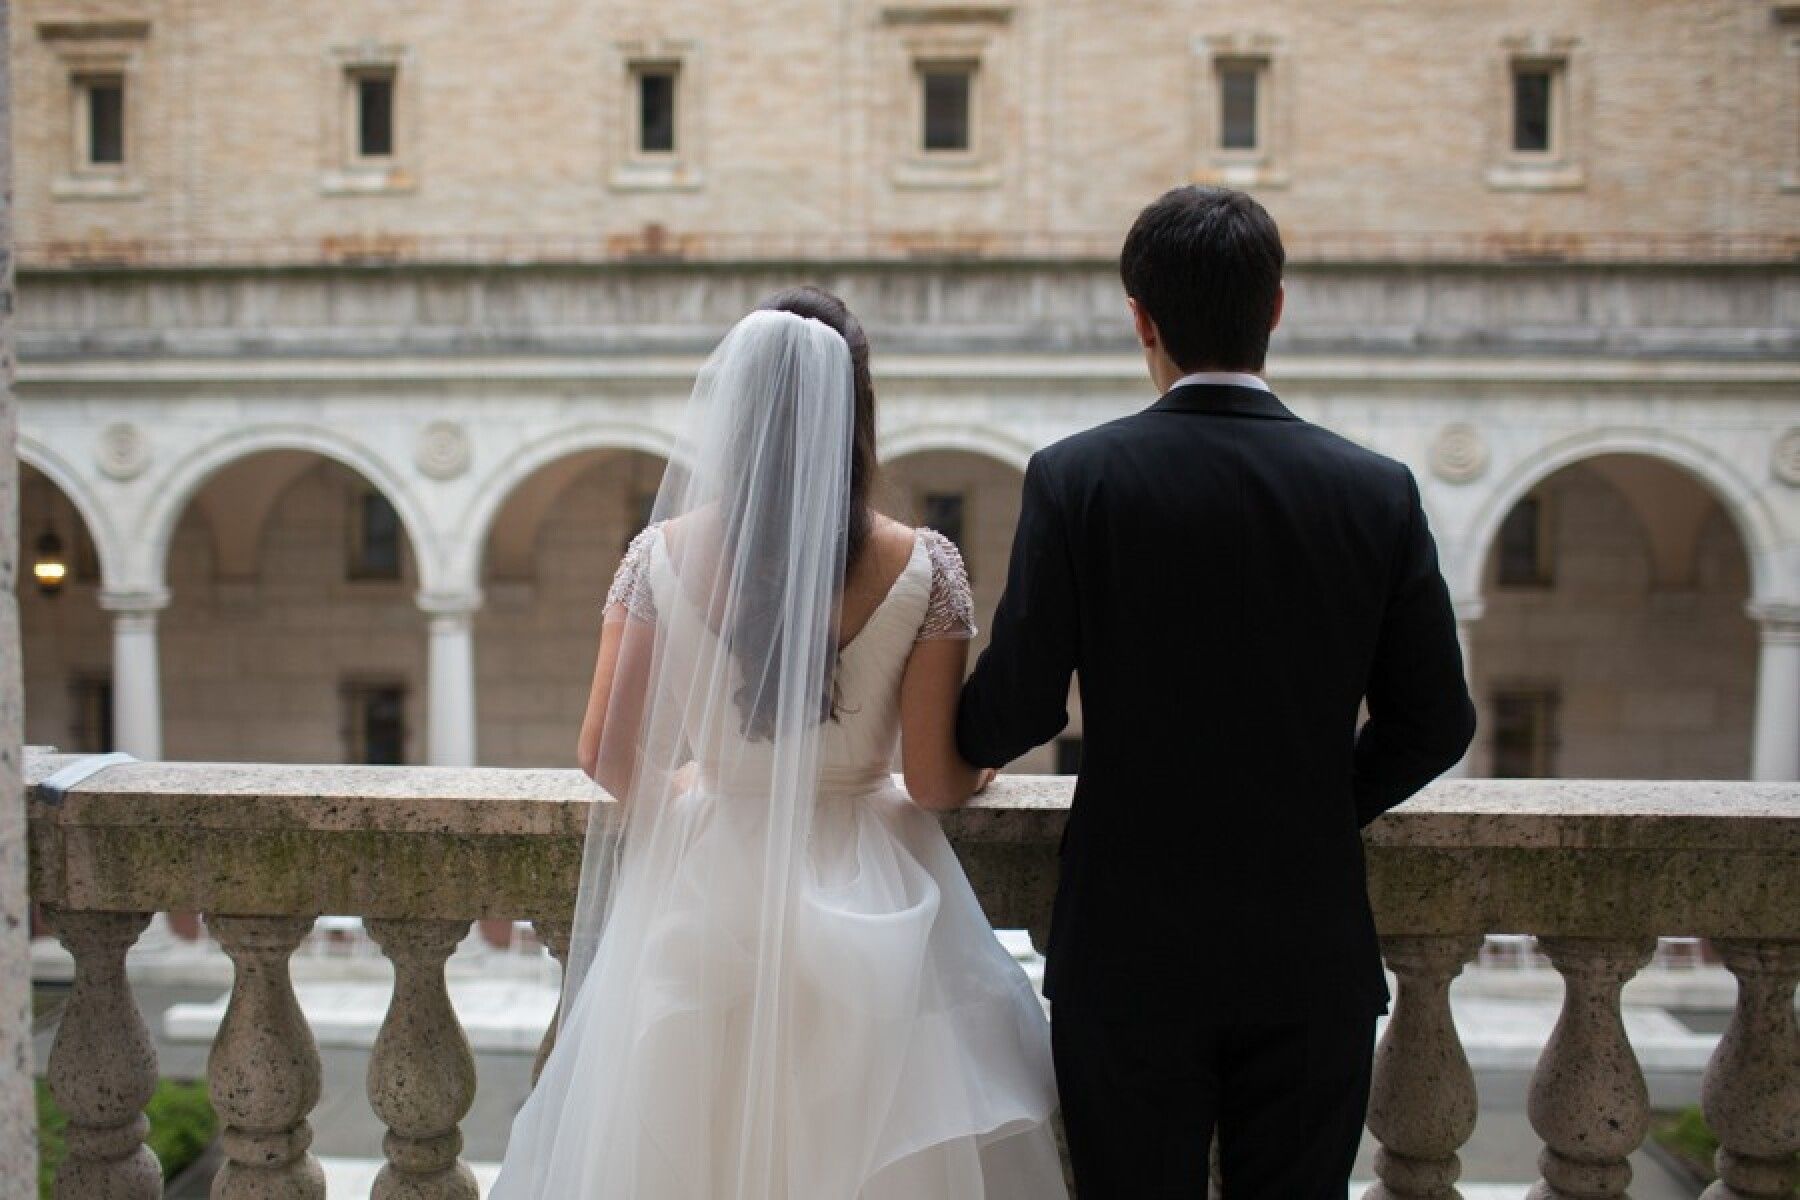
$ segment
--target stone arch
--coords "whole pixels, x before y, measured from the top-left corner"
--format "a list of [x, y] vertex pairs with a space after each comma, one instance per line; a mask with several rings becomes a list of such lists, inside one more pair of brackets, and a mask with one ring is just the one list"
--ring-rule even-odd
[[[52, 448], [21, 431], [17, 439], [17, 453], [20, 461], [45, 476], [69, 501], [85, 524], [99, 560], [102, 587], [116, 587], [122, 576], [123, 564], [118, 561], [118, 534], [108, 509], [93, 493], [86, 480]], [[21, 559], [27, 551], [21, 546]]]
[[314, 453], [354, 471], [383, 494], [396, 510], [414, 550], [421, 593], [436, 592], [442, 572], [437, 553], [437, 543], [418, 497], [407, 479], [378, 453], [330, 428], [310, 424], [256, 425], [239, 429], [202, 444], [174, 463], [154, 491], [153, 499], [138, 524], [144, 559], [134, 565], [151, 588], [165, 588], [168, 552], [179, 520], [201, 488], [223, 468], [259, 453], [277, 450], [296, 450]]
[[878, 457], [884, 465], [907, 456], [935, 451], [967, 453], [992, 459], [1023, 473], [1031, 456], [1038, 447], [1031, 441], [986, 424], [972, 423], [932, 422], [908, 425], [881, 435], [878, 444]]
[[676, 453], [675, 439], [663, 430], [650, 425], [596, 423], [562, 428], [521, 445], [504, 457], [483, 479], [457, 525], [457, 541], [448, 548], [447, 576], [472, 591], [479, 586], [486, 547], [496, 519], [509, 498], [539, 471], [560, 460], [587, 452], [609, 450], [638, 452], [669, 461]]
[[1732, 520], [1750, 564], [1752, 597], [1774, 594], [1784, 585], [1772, 559], [1783, 541], [1778, 521], [1757, 489], [1730, 461], [1706, 445], [1663, 429], [1601, 428], [1584, 431], [1549, 442], [1516, 462], [1488, 491], [1467, 528], [1457, 579], [1452, 581], [1453, 595], [1480, 596], [1486, 561], [1505, 517], [1530, 491], [1560, 471], [1590, 459], [1611, 455], [1639, 455], [1678, 467], [1719, 500]]

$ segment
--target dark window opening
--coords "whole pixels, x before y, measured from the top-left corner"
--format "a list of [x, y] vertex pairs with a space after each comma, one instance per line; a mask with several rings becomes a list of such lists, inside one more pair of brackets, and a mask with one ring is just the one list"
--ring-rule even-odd
[[1083, 754], [1084, 740], [1078, 736], [1059, 737], [1055, 742], [1056, 758], [1056, 773], [1062, 775], [1074, 775], [1080, 772]]
[[355, 502], [351, 558], [349, 576], [354, 579], [369, 580], [397, 580], [401, 578], [402, 558], [402, 527], [397, 512], [385, 496], [378, 492], [368, 491], [361, 494]]
[[405, 710], [406, 690], [402, 685], [355, 683], [344, 686], [347, 722], [346, 759], [350, 763], [372, 765], [397, 765], [405, 762]]
[[365, 158], [392, 157], [394, 150], [394, 76], [386, 74], [366, 74], [356, 79], [358, 114], [358, 154]]
[[965, 152], [971, 150], [972, 140], [971, 120], [973, 71], [965, 67], [927, 69], [923, 74], [923, 149], [928, 152]]
[[927, 493], [922, 500], [922, 521], [924, 525], [942, 534], [952, 542], [967, 556], [964, 540], [965, 526], [965, 496], [961, 493]]
[[1559, 698], [1555, 690], [1537, 688], [1504, 690], [1495, 693], [1492, 702], [1492, 775], [1496, 778], [1548, 778], [1554, 775], [1556, 750], [1559, 744], [1558, 727]]
[[113, 719], [113, 690], [110, 678], [101, 676], [75, 678], [71, 683], [70, 744], [68, 750], [74, 753], [106, 753], [112, 750], [114, 742]]
[[676, 148], [676, 72], [672, 69], [641, 70], [638, 77], [639, 123], [638, 148], [642, 154], [673, 154]]
[[1547, 507], [1541, 496], [1531, 495], [1521, 500], [1507, 516], [1500, 529], [1498, 549], [1498, 582], [1502, 587], [1543, 588], [1553, 584], [1553, 572], [1546, 531]]
[[121, 79], [97, 79], [85, 83], [87, 96], [88, 158], [90, 165], [102, 166], [121, 165], [124, 160], [124, 87]]
[[1221, 148], [1231, 150], [1256, 150], [1260, 144], [1258, 124], [1258, 93], [1261, 70], [1254, 64], [1230, 64], [1220, 69]]
[[1552, 107], [1553, 73], [1548, 67], [1516, 68], [1513, 74], [1513, 149], [1525, 153], [1548, 153], [1552, 143]]

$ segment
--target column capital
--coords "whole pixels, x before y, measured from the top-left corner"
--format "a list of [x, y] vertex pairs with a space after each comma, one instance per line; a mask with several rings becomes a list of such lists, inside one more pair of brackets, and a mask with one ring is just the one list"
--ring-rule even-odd
[[1746, 613], [1759, 624], [1763, 639], [1800, 644], [1800, 601], [1775, 601], [1753, 600], [1746, 606]]
[[102, 590], [97, 598], [102, 609], [116, 614], [154, 616], [169, 605], [171, 594], [166, 588], [127, 590]]
[[482, 608], [484, 598], [479, 590], [469, 591], [420, 591], [415, 597], [420, 610], [431, 617], [470, 618]]

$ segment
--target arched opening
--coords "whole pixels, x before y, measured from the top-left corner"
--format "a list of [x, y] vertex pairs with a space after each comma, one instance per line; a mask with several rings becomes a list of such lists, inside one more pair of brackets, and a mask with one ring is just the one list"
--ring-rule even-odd
[[[971, 646], [971, 665], [987, 643], [987, 637], [1004, 584], [1022, 496], [1023, 475], [1016, 467], [988, 455], [961, 449], [925, 449], [904, 454], [885, 463], [874, 499], [879, 510], [909, 524], [930, 526], [952, 538], [963, 552], [973, 590], [978, 634]], [[1014, 765], [1013, 770], [1037, 773], [1067, 773], [1079, 763], [1081, 728], [1078, 703], [1071, 697], [1071, 723], [1057, 743], [1032, 751]]]
[[77, 507], [47, 475], [22, 462], [19, 467], [19, 508], [17, 590], [22, 646], [24, 693], [24, 739], [27, 744], [52, 745], [69, 753], [96, 753], [114, 750], [111, 616], [100, 608], [101, 565], [93, 536]]
[[164, 754], [173, 759], [379, 763], [424, 762], [425, 642], [413, 545], [391, 500], [358, 472], [310, 450], [278, 449], [252, 453], [217, 470], [194, 492], [175, 524], [165, 568], [172, 599], [160, 622]]
[[1741, 531], [1715, 493], [1686, 469], [1644, 454], [1603, 454], [1560, 468], [1536, 483], [1507, 513], [1487, 550], [1483, 580], [1484, 612], [1469, 634], [1471, 673], [1483, 729], [1473, 753], [1472, 774], [1508, 777], [1745, 778], [1749, 774], [1757, 667], [1757, 636], [1746, 610], [1752, 571]]
[[507, 766], [566, 766], [574, 764], [576, 738], [592, 677], [602, 603], [627, 544], [648, 521], [666, 465], [664, 459], [638, 450], [607, 448], [572, 452], [537, 469], [505, 495], [486, 534], [482, 552], [483, 605], [474, 622], [480, 759], [484, 764]]

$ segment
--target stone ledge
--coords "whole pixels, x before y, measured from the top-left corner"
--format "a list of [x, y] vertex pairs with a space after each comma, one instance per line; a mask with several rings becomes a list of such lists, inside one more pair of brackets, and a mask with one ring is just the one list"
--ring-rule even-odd
[[[586, 819], [599, 790], [573, 770], [168, 763], [116, 765], [78, 786], [59, 807], [33, 797], [29, 807], [33, 895], [73, 907], [106, 910], [195, 910], [236, 914], [331, 913], [400, 917], [562, 918], [572, 905]], [[1800, 921], [1788, 884], [1800, 874], [1800, 785], [1702, 782], [1455, 781], [1440, 783], [1376, 823], [1366, 834], [1372, 900], [1383, 932], [1418, 935], [1495, 932], [1599, 936], [1795, 937]], [[1073, 780], [1025, 776], [1006, 778], [945, 825], [995, 925], [1042, 930], [1057, 876], [1057, 850]], [[25, 760], [26, 782], [33, 785], [71, 758], [31, 750]]]

